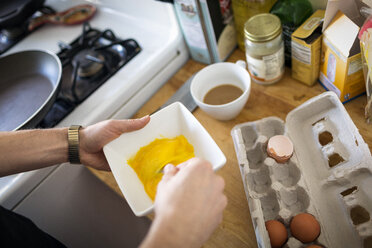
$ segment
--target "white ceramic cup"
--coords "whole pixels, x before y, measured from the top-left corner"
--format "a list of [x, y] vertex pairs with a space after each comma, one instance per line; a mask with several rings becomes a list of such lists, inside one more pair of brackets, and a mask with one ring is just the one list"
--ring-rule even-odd
[[[235, 118], [241, 111], [245, 105], [248, 99], [251, 87], [251, 77], [246, 69], [246, 65], [244, 61], [240, 60], [235, 63], [225, 62], [212, 64], [199, 71], [192, 80], [190, 88], [191, 94], [197, 105], [206, 113], [216, 119], [221, 120], [229, 120]], [[243, 90], [243, 94], [238, 98], [228, 103], [219, 105], [213, 105], [204, 103], [203, 100], [205, 96], [211, 89], [224, 84], [228, 84], [236, 86]]]

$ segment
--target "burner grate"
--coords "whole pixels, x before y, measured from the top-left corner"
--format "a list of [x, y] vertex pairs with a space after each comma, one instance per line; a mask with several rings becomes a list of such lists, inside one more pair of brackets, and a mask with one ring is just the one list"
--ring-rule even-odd
[[92, 28], [88, 23], [84, 23], [82, 34], [70, 44], [59, 43], [61, 50], [58, 54], [63, 67], [61, 87], [57, 100], [38, 127], [45, 128], [53, 127], [72, 111], [78, 105], [88, 97], [98, 88], [141, 51], [141, 48], [135, 40], [131, 39], [124, 40], [117, 38], [113, 32], [109, 29], [102, 31]]

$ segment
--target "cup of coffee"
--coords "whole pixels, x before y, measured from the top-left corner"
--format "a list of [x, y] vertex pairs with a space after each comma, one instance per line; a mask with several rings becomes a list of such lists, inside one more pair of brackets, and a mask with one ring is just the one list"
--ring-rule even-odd
[[192, 80], [190, 88], [191, 94], [196, 103], [204, 112], [218, 120], [229, 120], [235, 118], [241, 111], [245, 105], [248, 99], [251, 87], [251, 79], [249, 74], [246, 69], [246, 65], [244, 61], [240, 60], [235, 63], [225, 62], [212, 64], [199, 71]]

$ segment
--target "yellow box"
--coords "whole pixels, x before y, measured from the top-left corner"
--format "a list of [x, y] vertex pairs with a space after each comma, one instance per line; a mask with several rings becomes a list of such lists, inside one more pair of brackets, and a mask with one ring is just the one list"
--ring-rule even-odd
[[291, 46], [292, 52], [292, 77], [297, 80], [301, 82], [310, 86], [314, 84], [317, 80], [319, 76], [319, 72], [321, 49], [322, 21], [325, 14], [325, 10], [318, 10], [311, 15], [291, 36], [292, 42]]
[[340, 11], [337, 11], [331, 22], [330, 21], [323, 33], [322, 46], [322, 53], [319, 79], [322, 85], [328, 90], [334, 91], [338, 96], [342, 102], [346, 102], [364, 93], [365, 91], [365, 85], [363, 76], [361, 56], [359, 42], [357, 36], [363, 21], [361, 17], [351, 19], [346, 15]]

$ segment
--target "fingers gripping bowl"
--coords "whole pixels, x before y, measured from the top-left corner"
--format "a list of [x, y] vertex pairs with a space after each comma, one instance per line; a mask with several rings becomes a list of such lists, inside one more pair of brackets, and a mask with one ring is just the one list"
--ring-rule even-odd
[[135, 215], [139, 216], [143, 216], [149, 213], [153, 210], [153, 202], [146, 192], [142, 183], [133, 169], [126, 163], [130, 158], [137, 153], [140, 148], [147, 145], [157, 138], [173, 138], [182, 134], [194, 148], [195, 156], [208, 160], [212, 165], [214, 170], [220, 169], [226, 162], [225, 156], [209, 134], [191, 113], [180, 103], [177, 102], [153, 114], [149, 123], [143, 129], [136, 131], [122, 134], [121, 136], [104, 146], [103, 150], [116, 181], [119, 187]]

